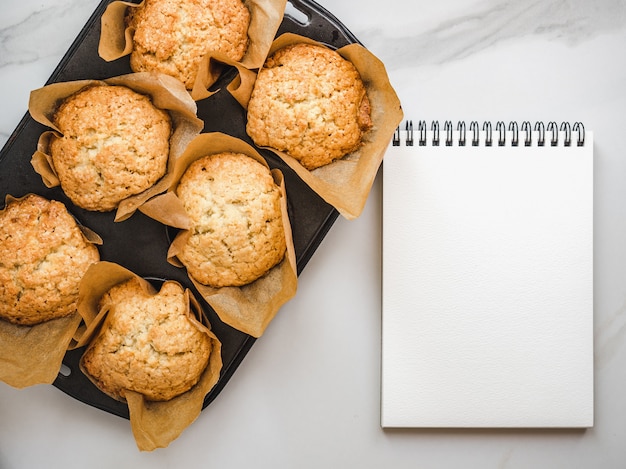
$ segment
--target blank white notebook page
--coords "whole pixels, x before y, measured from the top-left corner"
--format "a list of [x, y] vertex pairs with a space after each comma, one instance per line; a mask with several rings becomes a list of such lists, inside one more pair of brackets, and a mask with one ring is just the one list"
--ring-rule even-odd
[[564, 146], [564, 134], [559, 132], [558, 146], [551, 146], [547, 131], [545, 146], [537, 146], [534, 134], [531, 146], [525, 146], [521, 132], [519, 146], [511, 146], [509, 131], [505, 145], [484, 146], [482, 130], [480, 145], [459, 146], [457, 132], [450, 146], [432, 146], [430, 129], [424, 146], [406, 146], [403, 132], [401, 146], [390, 146], [383, 163], [383, 243], [381, 421], [382, 427], [589, 427], [593, 425], [593, 133], [587, 132], [581, 147], [574, 137], [571, 146]]

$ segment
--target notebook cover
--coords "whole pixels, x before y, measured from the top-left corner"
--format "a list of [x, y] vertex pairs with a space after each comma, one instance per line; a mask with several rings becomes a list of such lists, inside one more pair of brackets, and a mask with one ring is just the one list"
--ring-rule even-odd
[[593, 133], [587, 132], [584, 146], [502, 146], [390, 146], [383, 164], [383, 265], [381, 426], [386, 427], [589, 427], [593, 425]]

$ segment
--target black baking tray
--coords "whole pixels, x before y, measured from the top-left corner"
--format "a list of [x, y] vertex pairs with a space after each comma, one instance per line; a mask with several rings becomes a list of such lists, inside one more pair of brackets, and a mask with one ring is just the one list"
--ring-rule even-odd
[[[218, 382], [205, 399], [203, 408], [209, 405], [222, 390], [257, 339], [234, 329], [222, 322], [197, 292], [183, 269], [177, 268], [166, 262], [166, 255], [172, 235], [166, 227], [138, 212], [126, 221], [114, 223], [114, 212], [108, 213], [89, 212], [73, 205], [60, 188], [47, 189], [29, 163], [40, 134], [47, 129], [34, 121], [27, 112], [0, 152], [0, 205], [8, 194], [19, 197], [32, 192], [64, 203], [79, 222], [97, 232], [105, 240], [100, 249], [101, 259], [117, 263], [146, 278], [176, 280], [193, 291], [207, 313], [214, 332], [222, 343], [223, 368]], [[304, 184], [294, 172], [271, 152], [259, 150], [271, 167], [280, 169], [284, 174], [298, 270], [299, 275], [338, 216], [338, 212]], [[131, 73], [128, 56], [109, 63], [103, 60], [97, 54], [100, 31], [100, 17], [111, 0], [102, 0], [46, 83], [88, 79], [101, 79]], [[357, 38], [336, 18], [321, 6], [310, 0], [290, 0], [277, 35], [290, 32], [309, 37], [334, 48], [357, 42]], [[245, 131], [246, 113], [223, 87], [234, 77], [234, 70], [227, 70], [214, 87], [220, 90], [209, 98], [198, 102], [198, 116], [205, 122], [203, 132], [220, 131], [252, 143]], [[66, 352], [62, 369], [53, 385], [79, 401], [121, 417], [128, 418], [127, 405], [109, 397], [97, 389], [80, 371], [78, 365], [83, 348]]]

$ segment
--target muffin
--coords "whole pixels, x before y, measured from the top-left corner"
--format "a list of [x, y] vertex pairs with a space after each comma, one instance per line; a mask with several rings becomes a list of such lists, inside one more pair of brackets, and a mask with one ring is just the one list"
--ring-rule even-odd
[[186, 268], [190, 276], [199, 282], [212, 287], [240, 286], [256, 281], [284, 258], [286, 247], [286, 242], [282, 218], [280, 189], [275, 183], [269, 169], [258, 161], [242, 153], [224, 152], [203, 157], [193, 162], [184, 173], [176, 189], [176, 193], [191, 221], [188, 238], [177, 257]]
[[18, 200], [12, 200], [0, 214], [0, 317], [14, 324], [31, 326], [53, 319], [69, 316], [76, 311], [80, 280], [89, 266], [100, 259], [98, 249], [84, 237], [76, 222], [62, 203], [32, 194]]
[[250, 22], [250, 13], [242, 0], [145, 0], [139, 7], [129, 9], [126, 20], [133, 39], [133, 48], [130, 58], [130, 66], [133, 71], [157, 71], [177, 78], [184, 83], [187, 89], [192, 90], [198, 67], [203, 57], [209, 52], [219, 52], [234, 61], [240, 61], [246, 52], [248, 41], [248, 29]]
[[156, 183], [166, 173], [172, 128], [171, 118], [167, 112], [154, 106], [149, 97], [122, 86], [89, 86], [65, 99], [56, 111], [53, 121], [62, 136], [51, 140], [49, 152], [62, 188], [75, 205], [88, 210], [105, 212], [115, 209], [122, 200], [144, 191]]
[[257, 146], [269, 147], [286, 153], [296, 159], [306, 168], [311, 170], [330, 163], [358, 149], [362, 143], [363, 135], [372, 125], [370, 117], [370, 106], [365, 87], [358, 72], [353, 64], [334, 51], [325, 47], [306, 43], [297, 43], [279, 49], [268, 58], [258, 74], [248, 105], [247, 132]]
[[142, 394], [148, 401], [167, 401], [191, 389], [199, 380], [208, 363], [212, 349], [210, 338], [188, 315], [188, 296], [177, 282], [165, 282], [159, 292], [152, 295], [143, 288], [136, 277], [110, 288], [100, 299], [100, 310], [109, 310], [100, 332], [88, 347], [82, 358], [82, 367], [87, 374], [103, 392], [119, 400], [125, 400], [125, 391], [129, 390]]

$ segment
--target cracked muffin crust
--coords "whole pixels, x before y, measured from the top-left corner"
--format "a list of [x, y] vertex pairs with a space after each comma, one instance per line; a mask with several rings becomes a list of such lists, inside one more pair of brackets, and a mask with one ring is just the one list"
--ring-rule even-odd
[[157, 71], [177, 78], [184, 83], [187, 89], [192, 89], [198, 67], [202, 57], [210, 51], [220, 52], [234, 61], [239, 61], [245, 54], [248, 43], [247, 33], [250, 21], [250, 12], [241, 0], [145, 0], [140, 7], [129, 9], [127, 23], [133, 32], [133, 50], [130, 57], [132, 71]]
[[288, 154], [299, 161], [306, 168], [311, 170], [330, 163], [358, 149], [362, 142], [363, 135], [372, 125], [370, 117], [370, 106], [365, 87], [355, 66], [333, 50], [318, 45], [299, 43], [282, 48], [270, 56], [258, 74], [248, 106], [247, 132], [256, 145], [270, 147]]
[[110, 289], [100, 300], [100, 309], [108, 308], [108, 315], [99, 334], [83, 355], [82, 366], [101, 390], [117, 399], [124, 399], [125, 389], [143, 394], [150, 401], [164, 401], [169, 400], [191, 389], [199, 380], [208, 363], [212, 348], [209, 336], [190, 320], [187, 314], [189, 300], [182, 287], [176, 282], [165, 282], [158, 293], [151, 295], [142, 288], [137, 279], [133, 278]]
[[177, 257], [197, 282], [214, 287], [241, 286], [250, 283], [262, 276], [283, 259], [286, 249], [286, 242], [282, 218], [280, 189], [275, 183], [269, 168], [245, 154], [226, 152], [202, 157], [190, 165], [179, 182], [176, 192], [192, 222], [187, 242]]
[[68, 316], [76, 311], [79, 283], [89, 265], [99, 260], [99, 249], [85, 239], [76, 222], [61, 202], [48, 200], [40, 196], [30, 194], [20, 200], [11, 201], [0, 215], [0, 316], [12, 323], [30, 326], [53, 319]]
[[117, 207], [122, 200], [148, 189], [165, 174], [169, 155], [169, 141], [172, 129], [169, 113], [154, 106], [149, 97], [138, 93], [124, 86], [103, 86], [88, 87], [65, 99], [55, 114], [54, 123], [63, 135], [51, 141], [49, 151], [62, 188], [75, 205], [94, 211], [110, 211]]

